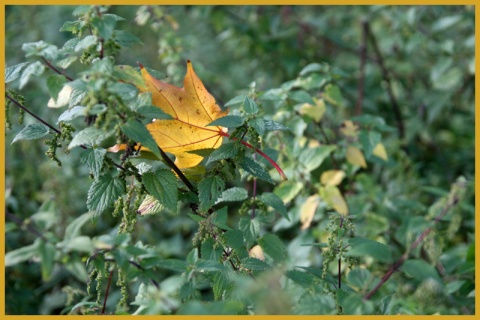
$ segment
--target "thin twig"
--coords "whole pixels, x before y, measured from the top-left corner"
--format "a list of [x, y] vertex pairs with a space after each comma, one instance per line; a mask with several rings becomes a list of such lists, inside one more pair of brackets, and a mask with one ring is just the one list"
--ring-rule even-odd
[[[376, 286], [369, 292], [364, 296], [363, 300], [369, 300], [379, 289], [393, 274], [393, 273], [399, 269], [402, 264], [406, 261], [408, 257], [410, 252], [417, 248], [417, 247], [424, 239], [433, 229], [433, 226], [424, 230], [420, 235], [405, 253], [395, 262], [391, 265], [389, 269]], [[436, 225], [448, 212], [452, 207], [458, 203], [458, 197], [455, 197], [450, 203], [445, 206], [441, 212], [437, 215], [433, 221]]]
[[[252, 210], [251, 219], [253, 220], [255, 217], [255, 204], [257, 184], [257, 180], [254, 176], [253, 181], [253, 197]], [[254, 151], [253, 157], [255, 161], [256, 159], [256, 153]]]
[[45, 236], [33, 226], [33, 222], [30, 222], [26, 223], [25, 221], [13, 214], [8, 211], [6, 211], [6, 217], [10, 220], [17, 224], [20, 227], [26, 227], [29, 232], [38, 237], [44, 240], [47, 240]]
[[13, 98], [7, 94], [6, 95], [7, 99], [8, 99], [17, 106], [32, 116], [37, 120], [51, 129], [52, 129], [55, 133], [60, 134], [62, 133], [57, 129], [39, 117], [32, 112], [20, 103]]
[[[61, 132], [50, 124], [45, 121], [32, 112], [27, 108], [13, 98], [7, 94], [6, 95], [7, 99], [8, 99], [17, 106], [32, 116], [37, 120], [48, 127], [52, 130], [57, 134], [61, 134]], [[124, 167], [114, 162], [114, 166], [122, 170], [126, 170]], [[84, 145], [80, 145], [80, 147], [84, 149], [88, 149], [88, 147]]]
[[398, 133], [400, 138], [403, 139], [405, 134], [403, 119], [398, 103], [393, 92], [390, 75], [388, 70], [385, 65], [384, 60], [377, 43], [375, 36], [370, 29], [370, 26], [367, 20], [366, 25], [367, 33], [374, 50], [377, 57], [378, 64], [381, 69], [384, 81], [386, 82], [387, 88], [387, 92], [389, 97], [393, 112], [397, 122]]
[[360, 73], [358, 83], [358, 94], [355, 113], [358, 117], [362, 112], [362, 106], [364, 94], [364, 88], [365, 68], [367, 56], [367, 36], [368, 32], [367, 21], [363, 19], [362, 24], [362, 40], [360, 48]]
[[74, 79], [65, 74], [63, 70], [63, 72], [59, 70], [54, 66], [47, 60], [43, 57], [42, 58], [43, 62], [51, 69], [60, 75], [64, 76], [67, 80], [71, 81], [75, 80]]

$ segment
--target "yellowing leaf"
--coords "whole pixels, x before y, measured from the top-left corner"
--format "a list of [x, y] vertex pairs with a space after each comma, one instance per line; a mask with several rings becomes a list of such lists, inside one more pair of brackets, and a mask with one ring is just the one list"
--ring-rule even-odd
[[310, 225], [313, 219], [315, 213], [320, 201], [320, 197], [317, 195], [313, 195], [309, 197], [308, 197], [304, 204], [302, 206], [300, 210], [300, 222], [302, 223], [301, 230], [303, 230], [307, 229]]
[[263, 250], [259, 245], [256, 245], [250, 249], [249, 252], [249, 256], [253, 258], [259, 259], [260, 260], [265, 261], [265, 259], [264, 255]]
[[326, 110], [325, 103], [322, 99], [315, 99], [314, 97], [315, 105], [313, 105], [309, 103], [304, 103], [300, 108], [299, 113], [303, 115], [306, 115], [313, 119], [317, 122], [320, 122]]
[[60, 92], [59, 91], [58, 96], [56, 100], [52, 98], [49, 99], [47, 106], [50, 108], [59, 108], [68, 105], [73, 90], [72, 86], [64, 85]]
[[357, 137], [358, 135], [358, 126], [353, 123], [353, 122], [349, 120], [345, 120], [340, 127], [340, 132], [344, 135], [348, 137]]
[[346, 158], [348, 162], [354, 165], [361, 166], [359, 167], [366, 168], [367, 166], [366, 161], [361, 150], [354, 146], [348, 146], [346, 152]]
[[341, 170], [329, 170], [322, 173], [321, 178], [320, 180], [323, 185], [331, 185], [335, 186], [339, 185], [345, 176], [345, 172]]
[[374, 148], [372, 152], [373, 154], [374, 155], [386, 161], [388, 160], [388, 156], [385, 148], [383, 144], [384, 143], [378, 143], [375, 148]]
[[320, 189], [320, 193], [322, 197], [328, 205], [330, 207], [337, 211], [339, 214], [344, 215], [348, 215], [349, 210], [347, 204], [339, 190], [336, 186], [328, 185]]
[[187, 61], [187, 71], [184, 81], [184, 87], [180, 88], [161, 81], [151, 76], [145, 68], [141, 67], [141, 73], [146, 85], [141, 91], [152, 93], [152, 104], [174, 118], [170, 120], [157, 120], [146, 126], [159, 146], [165, 151], [175, 155], [176, 159], [175, 164], [180, 168], [187, 168], [194, 167], [202, 161], [203, 157], [189, 152], [201, 149], [218, 148], [221, 144], [225, 129], [219, 126], [206, 127], [210, 122], [227, 115], [228, 111], [222, 111], [211, 94], [206, 89], [202, 82], [195, 73], [190, 61]]

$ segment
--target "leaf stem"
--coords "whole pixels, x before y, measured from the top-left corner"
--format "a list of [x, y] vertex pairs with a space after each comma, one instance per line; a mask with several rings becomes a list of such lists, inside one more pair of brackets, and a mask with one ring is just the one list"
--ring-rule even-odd
[[[288, 180], [287, 176], [285, 174], [278, 164], [263, 152], [257, 148], [253, 147], [252, 145], [247, 142], [243, 141], [245, 140], [240, 140], [241, 143], [251, 149], [258, 153], [274, 166], [275, 168], [278, 172], [282, 180]], [[226, 137], [235, 141], [239, 140], [238, 138], [234, 138], [229, 135], [228, 133], [222, 131], [218, 131], [220, 135]]]

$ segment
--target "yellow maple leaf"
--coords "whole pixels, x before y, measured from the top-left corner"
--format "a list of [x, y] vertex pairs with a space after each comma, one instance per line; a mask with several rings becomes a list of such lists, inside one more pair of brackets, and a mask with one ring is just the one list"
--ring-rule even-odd
[[206, 89], [202, 82], [195, 73], [191, 62], [187, 60], [187, 71], [184, 81], [184, 87], [180, 88], [161, 81], [150, 75], [146, 69], [141, 66], [141, 73], [146, 85], [141, 91], [152, 93], [152, 103], [174, 118], [167, 120], [157, 120], [146, 126], [159, 146], [165, 151], [175, 155], [176, 159], [175, 164], [180, 168], [188, 168], [196, 166], [202, 161], [203, 157], [189, 152], [200, 149], [217, 148], [221, 145], [225, 130], [223, 127], [217, 126], [206, 127], [210, 122], [227, 115], [228, 111], [222, 111], [211, 94]]
[[[164, 151], [172, 154], [176, 157], [175, 164], [178, 168], [183, 169], [195, 167], [203, 160], [203, 156], [191, 152], [203, 149], [217, 149], [222, 143], [223, 137], [229, 138], [226, 128], [219, 126], [206, 126], [212, 122], [228, 114], [228, 110], [223, 110], [219, 107], [214, 98], [207, 90], [193, 69], [191, 61], [187, 59], [187, 72], [184, 79], [184, 86], [180, 88], [162, 81], [155, 78], [140, 64], [141, 72], [144, 84], [137, 87], [142, 92], [148, 92], [152, 94], [152, 104], [173, 118], [171, 119], [159, 119], [154, 121], [146, 126], [157, 144]], [[282, 180], [287, 180], [286, 176], [278, 165], [262, 151], [245, 141], [241, 140], [242, 144], [258, 153], [273, 165], [279, 173]], [[108, 150], [114, 152], [125, 149], [126, 145], [116, 145]], [[143, 146], [143, 150], [149, 150]]]

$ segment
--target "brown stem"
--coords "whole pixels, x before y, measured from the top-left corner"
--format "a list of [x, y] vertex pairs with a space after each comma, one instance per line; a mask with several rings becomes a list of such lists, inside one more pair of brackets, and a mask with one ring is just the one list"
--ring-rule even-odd
[[[362, 298], [365, 300], [369, 300], [379, 289], [385, 282], [389, 280], [393, 273], [398, 270], [408, 257], [410, 252], [417, 248], [418, 246], [424, 239], [433, 229], [433, 226], [424, 230], [420, 235], [405, 253], [395, 262], [391, 265], [389, 269], [376, 286]], [[441, 212], [437, 215], [433, 221], [435, 224], [439, 222], [458, 201], [458, 197], [455, 197], [450, 203], [445, 206]]]
[[13, 214], [8, 211], [6, 211], [6, 217], [10, 220], [14, 222], [20, 227], [26, 227], [29, 232], [38, 237], [44, 240], [47, 240], [45, 236], [39, 231], [34, 226], [32, 221], [31, 221], [27, 223], [25, 221]]
[[196, 189], [186, 177], [183, 173], [168, 156], [158, 145], [158, 148], [163, 159], [175, 172], [189, 189], [191, 191], [194, 193], [197, 193]]
[[377, 43], [375, 36], [371, 31], [368, 21], [366, 23], [367, 34], [369, 37], [374, 50], [377, 57], [378, 64], [381, 69], [383, 77], [386, 83], [387, 87], [387, 91], [391, 104], [394, 115], [396, 119], [399, 136], [402, 140], [404, 138], [405, 134], [403, 119], [399, 106], [393, 92], [390, 75], [388, 70], [385, 65], [384, 60]]
[[43, 57], [42, 58], [43, 62], [51, 69], [60, 75], [63, 75], [67, 80], [72, 81], [73, 81], [73, 78], [70, 77], [63, 72], [65, 71], [61, 71], [54, 66], [47, 60]]
[[358, 116], [362, 114], [362, 106], [364, 94], [364, 85], [365, 69], [367, 54], [367, 38], [368, 30], [367, 21], [363, 19], [362, 24], [362, 40], [360, 48], [360, 73], [358, 83], [358, 95], [355, 114]]
[[[48, 127], [52, 130], [57, 134], [61, 134], [61, 132], [57, 129], [39, 117], [24, 106], [13, 98], [6, 94], [7, 99], [8, 99], [17, 106], [32, 116], [37, 120]], [[126, 169], [122, 166], [115, 163], [114, 162], [114, 166], [122, 170]], [[88, 149], [88, 147], [84, 145], [80, 145], [80, 147], [84, 149]]]
[[113, 270], [111, 270], [110, 273], [108, 281], [107, 287], [103, 304], [103, 306], [101, 314], [105, 314], [106, 305], [108, 297], [109, 291], [111, 284], [111, 282], [113, 274]]

